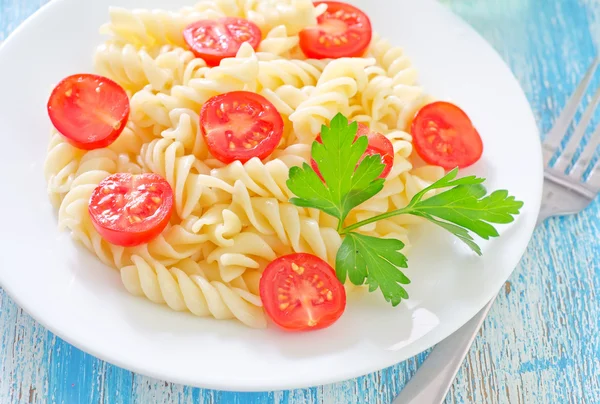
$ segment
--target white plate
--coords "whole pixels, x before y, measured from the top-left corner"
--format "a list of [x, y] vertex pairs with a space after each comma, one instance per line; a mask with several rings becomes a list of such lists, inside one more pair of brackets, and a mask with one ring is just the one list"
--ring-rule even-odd
[[411, 299], [394, 309], [375, 296], [352, 296], [344, 317], [331, 328], [314, 333], [286, 334], [272, 327], [267, 330], [252, 330], [236, 323], [195, 318], [129, 295], [120, 284], [119, 275], [57, 230], [56, 218], [46, 196], [46, 186], [42, 173], [50, 126], [44, 107], [53, 85], [65, 75], [91, 70], [93, 49], [102, 41], [97, 28], [108, 19], [108, 6], [116, 4], [131, 7], [179, 7], [183, 1], [133, 0], [58, 0], [51, 2], [20, 27], [0, 49], [0, 119], [2, 154], [0, 161], [2, 228], [0, 259], [0, 284], [19, 305], [53, 332], [83, 350], [119, 366], [160, 379], [208, 388], [243, 391], [287, 389], [335, 382], [372, 372], [406, 359], [434, 345], [464, 324], [494, 296], [517, 264], [532, 234], [540, 203], [542, 179], [541, 151], [534, 117], [520, 87], [498, 55], [476, 33], [433, 0], [387, 2], [385, 7], [372, 0], [354, 1], [370, 15], [375, 29], [406, 49], [420, 71], [422, 83], [431, 94], [456, 101], [470, 114], [484, 139], [485, 153], [482, 160], [468, 172], [486, 176], [490, 189], [507, 188], [526, 204], [517, 222], [502, 229], [502, 238], [484, 244], [484, 255], [481, 259], [467, 252], [453, 237], [428, 226], [419, 231], [407, 273], [413, 282], [409, 288]]

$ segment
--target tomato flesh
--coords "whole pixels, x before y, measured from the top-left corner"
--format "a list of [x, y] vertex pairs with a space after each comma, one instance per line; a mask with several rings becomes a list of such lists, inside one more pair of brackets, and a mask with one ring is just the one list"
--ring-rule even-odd
[[335, 272], [329, 264], [314, 255], [301, 253], [280, 257], [269, 264], [262, 275], [260, 282], [260, 294], [265, 310], [270, 318], [280, 327], [289, 331], [302, 331], [322, 329], [330, 326], [343, 314], [346, 304], [346, 295], [344, 287], [336, 277]]
[[415, 149], [421, 158], [429, 164], [441, 166], [446, 169], [463, 168], [470, 166], [475, 163], [481, 158], [483, 151], [483, 142], [478, 132], [465, 112], [456, 105], [446, 102], [434, 102], [423, 107], [416, 114], [411, 125], [411, 132]]
[[48, 114], [54, 126], [68, 142], [80, 149], [89, 150], [106, 147], [115, 141], [124, 129], [128, 120], [130, 109], [129, 99], [124, 89], [115, 82], [105, 77], [91, 74], [77, 74], [65, 78], [53, 89], [47, 104]]
[[217, 66], [223, 58], [235, 57], [239, 49], [244, 42], [248, 42], [256, 51], [261, 41], [261, 31], [259, 27], [251, 21], [242, 18], [228, 17], [215, 20], [203, 20], [197, 21], [189, 25], [184, 31], [184, 38], [189, 47], [196, 56], [203, 59], [210, 66]]
[[126, 247], [134, 246], [149, 242], [161, 233], [167, 225], [171, 216], [173, 208], [173, 192], [167, 181], [158, 174], [146, 173], [139, 175], [134, 175], [126, 173], [118, 173], [105, 178], [93, 191], [89, 204], [89, 213], [95, 228], [104, 239], [113, 244]]
[[[365, 125], [361, 123], [358, 123], [358, 128], [355, 140], [362, 136], [367, 136], [368, 140], [368, 145], [366, 151], [358, 162], [357, 167], [366, 156], [379, 154], [381, 158], [381, 162], [386, 166], [380, 175], [380, 178], [386, 178], [392, 170], [394, 161], [394, 152], [392, 143], [383, 135], [379, 133], [373, 132]], [[323, 180], [321, 173], [315, 160], [311, 158], [311, 166], [318, 176]], [[317, 142], [322, 143], [322, 139], [320, 135], [316, 139]]]
[[327, 10], [317, 18], [318, 26], [305, 28], [299, 33], [300, 47], [307, 57], [316, 59], [350, 57], [359, 57], [363, 55], [370, 43], [372, 35], [372, 28], [368, 16], [361, 10], [349, 4], [335, 1], [314, 2], [315, 6], [322, 4], [327, 4]]
[[244, 163], [255, 157], [263, 159], [270, 155], [280, 142], [283, 134], [283, 119], [273, 104], [259, 94], [243, 91], [236, 91], [215, 96], [207, 101], [203, 106], [200, 115], [200, 126], [211, 154], [220, 161], [227, 163], [238, 160]]

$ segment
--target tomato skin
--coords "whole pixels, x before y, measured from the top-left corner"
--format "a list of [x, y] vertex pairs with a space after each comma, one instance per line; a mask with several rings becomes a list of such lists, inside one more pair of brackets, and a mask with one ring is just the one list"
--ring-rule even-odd
[[200, 124], [201, 130], [211, 154], [220, 161], [227, 164], [237, 160], [243, 163], [255, 157], [263, 159], [269, 156], [280, 143], [283, 133], [283, 119], [273, 104], [261, 95], [245, 91], [236, 91], [218, 95], [208, 100], [203, 106], [200, 113]]
[[107, 147], [117, 139], [124, 129], [128, 120], [130, 110], [129, 99], [124, 89], [115, 82], [105, 77], [92, 74], [76, 74], [65, 78], [58, 83], [51, 93], [47, 105], [48, 114], [54, 126], [68, 142], [79, 149], [90, 150]]
[[[361, 123], [358, 123], [358, 128], [355, 140], [362, 136], [367, 136], [368, 140], [368, 145], [363, 157], [359, 160], [358, 165], [366, 156], [378, 154], [381, 156], [381, 162], [386, 166], [378, 178], [386, 178], [392, 170], [394, 161], [394, 152], [392, 143], [383, 135], [377, 132], [373, 132], [365, 125]], [[321, 173], [315, 160], [311, 158], [311, 166], [318, 176], [323, 180]], [[317, 142], [322, 143], [321, 134], [316, 139]]]
[[318, 17], [316, 27], [309, 27], [304, 29], [299, 33], [300, 47], [305, 55], [309, 58], [317, 59], [351, 57], [361, 57], [369, 45], [372, 37], [372, 29], [370, 20], [364, 12], [356, 7], [346, 3], [335, 1], [318, 1], [313, 5], [327, 4], [327, 11]]
[[88, 208], [91, 220], [95, 228], [102, 237], [111, 244], [126, 247], [136, 246], [150, 241], [159, 235], [165, 228], [169, 222], [173, 209], [173, 192], [166, 180], [157, 174], [147, 173], [136, 175], [125, 173], [117, 173], [106, 178], [96, 187], [91, 196]]
[[411, 125], [411, 133], [416, 151], [425, 162], [432, 165], [437, 165], [449, 170], [456, 168], [466, 168], [477, 162], [481, 158], [483, 151], [483, 142], [478, 132], [465, 112], [454, 104], [446, 102], [435, 102], [422, 107], [416, 114]]
[[[386, 178], [392, 170], [394, 161], [394, 152], [392, 143], [383, 135], [379, 133], [370, 132], [367, 136], [369, 141], [365, 156], [378, 154], [381, 156], [381, 160], [385, 167], [381, 174], [379, 178]], [[362, 159], [358, 162], [362, 161]]]
[[[261, 42], [262, 36], [260, 28], [254, 23], [246, 19], [234, 17], [225, 17], [217, 20], [203, 20], [197, 21], [189, 25], [183, 32], [184, 38], [190, 49], [197, 57], [204, 59], [208, 66], [217, 66], [223, 58], [235, 57], [243, 42], [247, 42], [256, 50]], [[218, 44], [220, 48], [215, 47]]]
[[265, 310], [270, 318], [280, 327], [288, 331], [306, 331], [326, 328], [336, 322], [343, 313], [346, 305], [346, 294], [344, 286], [338, 280], [332, 267], [324, 261], [314, 255], [302, 253], [297, 253], [280, 257], [269, 264], [263, 273], [260, 282], [260, 294]]

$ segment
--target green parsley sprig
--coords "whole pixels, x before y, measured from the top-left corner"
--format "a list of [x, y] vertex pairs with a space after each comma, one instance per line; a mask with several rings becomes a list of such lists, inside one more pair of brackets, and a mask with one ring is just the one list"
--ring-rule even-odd
[[371, 292], [381, 289], [385, 299], [395, 306], [409, 296], [403, 285], [411, 283], [401, 270], [408, 267], [407, 258], [400, 252], [405, 246], [400, 240], [384, 239], [359, 234], [360, 228], [368, 224], [403, 214], [408, 214], [421, 217], [451, 232], [480, 256], [482, 252], [471, 232], [485, 240], [499, 235], [493, 224], [507, 224], [512, 222], [524, 204], [504, 190], [495, 191], [488, 195], [483, 183], [485, 179], [472, 176], [457, 178], [458, 169], [454, 169], [441, 179], [415, 195], [406, 207], [379, 215], [345, 227], [344, 222], [351, 210], [376, 195], [384, 187], [384, 180], [379, 177], [384, 168], [379, 155], [368, 156], [360, 161], [369, 144], [365, 136], [356, 139], [357, 123], [351, 123], [341, 114], [337, 114], [332, 120], [329, 127], [323, 126], [321, 134], [322, 143], [314, 142], [312, 148], [312, 157], [318, 165], [323, 181], [308, 164], [290, 169], [287, 185], [296, 196], [289, 201], [297, 206], [318, 209], [338, 219], [338, 232], [345, 237], [336, 257], [336, 273], [339, 280], [344, 283], [348, 277], [354, 285], [368, 285]]

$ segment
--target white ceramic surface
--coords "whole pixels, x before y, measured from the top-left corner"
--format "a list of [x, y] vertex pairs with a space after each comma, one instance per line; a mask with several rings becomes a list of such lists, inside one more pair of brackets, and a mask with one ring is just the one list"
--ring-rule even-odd
[[542, 181], [540, 144], [533, 114], [521, 89], [498, 55], [470, 28], [432, 0], [381, 2], [362, 0], [353, 1], [370, 14], [375, 29], [404, 48], [419, 70], [424, 87], [435, 96], [457, 102], [469, 113], [484, 139], [485, 153], [479, 164], [464, 172], [487, 176], [489, 189], [507, 188], [526, 204], [516, 223], [502, 229], [502, 238], [483, 243], [484, 256], [480, 259], [467, 251], [454, 237], [426, 225], [413, 236], [415, 244], [407, 274], [413, 281], [408, 290], [412, 298], [394, 309], [376, 294], [351, 296], [345, 315], [331, 328], [314, 333], [288, 334], [274, 328], [253, 331], [237, 323], [195, 318], [129, 295], [121, 285], [118, 273], [104, 266], [84, 248], [72, 242], [68, 234], [57, 232], [56, 218], [46, 196], [46, 187], [42, 172], [50, 125], [44, 107], [53, 85], [65, 75], [92, 69], [93, 48], [102, 41], [97, 28], [108, 19], [108, 5], [175, 8], [190, 2], [150, 0], [54, 0], [16, 30], [0, 49], [0, 137], [1, 141], [0, 176], [4, 191], [0, 204], [3, 220], [0, 236], [0, 285], [30, 314], [56, 334], [85, 351], [119, 366], [161, 379], [215, 389], [246, 391], [296, 388], [334, 382], [362, 375], [398, 363], [436, 344], [470, 319], [494, 296], [518, 262], [530, 239], [539, 209]]

